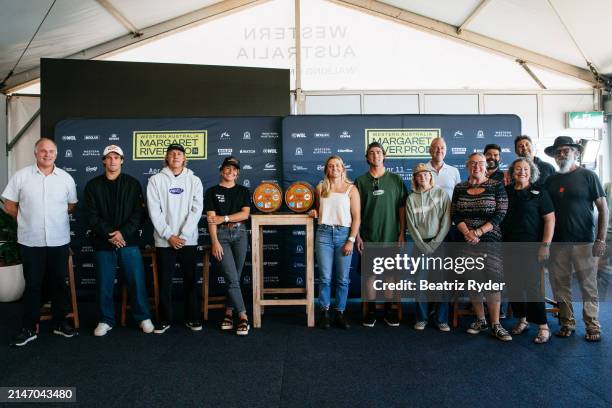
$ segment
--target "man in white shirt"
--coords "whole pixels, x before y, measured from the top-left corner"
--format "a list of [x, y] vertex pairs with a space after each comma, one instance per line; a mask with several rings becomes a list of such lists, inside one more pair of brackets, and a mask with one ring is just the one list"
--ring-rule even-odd
[[431, 156], [431, 160], [427, 163], [427, 167], [430, 169], [435, 181], [435, 185], [440, 186], [448, 195], [450, 200], [452, 198], [454, 187], [461, 181], [458, 169], [445, 163], [444, 159], [446, 155], [446, 143], [444, 139], [438, 136], [431, 141], [429, 152]]
[[70, 235], [69, 212], [73, 211], [77, 201], [76, 185], [71, 176], [66, 172], [56, 167], [54, 163], [57, 156], [57, 147], [53, 139], [41, 138], [36, 142], [34, 152], [36, 164], [23, 168], [15, 173], [1, 195], [5, 200], [5, 211], [18, 221], [18, 240], [26, 285], [23, 300], [22, 329], [11, 342], [11, 346], [23, 346], [37, 338], [37, 326], [40, 319], [41, 293], [44, 279], [51, 285], [52, 297], [53, 333], [66, 337], [72, 337], [77, 334], [65, 318], [68, 312], [68, 291], [65, 283], [68, 264]]

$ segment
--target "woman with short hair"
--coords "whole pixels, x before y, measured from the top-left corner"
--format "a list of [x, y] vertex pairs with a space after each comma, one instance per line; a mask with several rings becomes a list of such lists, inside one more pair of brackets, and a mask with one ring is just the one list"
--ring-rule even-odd
[[[504, 242], [540, 242], [540, 245], [509, 245], [508, 251], [513, 250], [512, 256], [505, 257], [504, 267], [506, 275], [513, 284], [510, 290], [511, 303], [513, 315], [519, 319], [517, 323], [511, 331], [513, 335], [520, 335], [529, 328], [529, 322], [537, 324], [540, 329], [533, 340], [537, 345], [550, 341], [551, 334], [547, 322], [545, 303], [541, 291], [542, 262], [548, 259], [555, 225], [554, 208], [549, 193], [538, 184], [539, 170], [530, 159], [521, 157], [512, 162], [508, 170], [513, 182], [505, 187], [509, 200], [508, 211], [502, 225]], [[521, 256], [517, 257], [515, 252], [520, 252]]]
[[[480, 256], [481, 250], [486, 250], [487, 258], [485, 267], [478, 277], [480, 282], [490, 281], [495, 282], [503, 282], [501, 251], [497, 244], [503, 240], [500, 225], [507, 211], [508, 199], [503, 183], [487, 177], [486, 160], [482, 153], [471, 153], [468, 158], [466, 165], [468, 172], [468, 180], [457, 185], [454, 190], [451, 207], [452, 219], [462, 236], [459, 240], [475, 246], [472, 256]], [[487, 306], [491, 323], [491, 334], [501, 341], [509, 341], [513, 339], [500, 322], [500, 290], [486, 292]], [[470, 334], [477, 334], [489, 328], [485, 315], [481, 293], [470, 292], [470, 297], [477, 318], [466, 331]]]

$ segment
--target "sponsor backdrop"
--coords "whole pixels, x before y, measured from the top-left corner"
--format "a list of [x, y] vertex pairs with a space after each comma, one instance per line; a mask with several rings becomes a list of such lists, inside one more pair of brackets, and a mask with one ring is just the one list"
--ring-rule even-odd
[[[513, 140], [521, 131], [520, 117], [513, 115], [311, 115], [284, 117], [282, 127], [284, 188], [294, 181], [306, 181], [315, 186], [322, 179], [325, 160], [332, 154], [341, 156], [345, 162], [348, 177], [353, 180], [368, 170], [365, 158], [365, 148], [370, 142], [379, 141], [387, 150], [385, 165], [388, 170], [400, 174], [410, 190], [413, 164], [429, 161], [429, 146], [433, 137], [443, 136], [447, 143], [447, 153], [445, 162], [459, 168], [462, 180], [467, 178], [465, 166], [467, 153], [482, 151], [487, 143], [497, 143], [502, 149], [503, 169], [515, 158]], [[360, 283], [357, 256], [355, 256], [351, 268], [351, 294], [359, 297]], [[303, 262], [303, 257], [297, 253], [284, 252], [293, 257], [287, 265]], [[303, 276], [302, 268], [288, 268], [287, 273]], [[291, 242], [292, 247], [299, 248], [300, 242]]]
[[[234, 155], [241, 159], [242, 167], [239, 182], [252, 189], [263, 181], [276, 182], [286, 189], [291, 182], [306, 181], [315, 186], [321, 180], [324, 161], [332, 154], [340, 155], [345, 161], [349, 178], [353, 179], [368, 170], [364, 155], [367, 144], [373, 141], [380, 141], [387, 149], [386, 169], [400, 174], [409, 187], [412, 165], [429, 160], [428, 147], [432, 138], [442, 135], [447, 141], [446, 162], [459, 168], [463, 179], [467, 178], [465, 168], [466, 154], [482, 150], [487, 143], [498, 143], [502, 148], [502, 161], [506, 166], [514, 157], [513, 140], [521, 131], [520, 119], [514, 115], [369, 115], [311, 116], [306, 115], [285, 117], [229, 117], [142, 119], [86, 119], [61, 121], [56, 127], [55, 139], [58, 144], [58, 165], [70, 173], [75, 180], [80, 199], [86, 182], [95, 176], [103, 173], [101, 154], [106, 144], [120, 145], [125, 153], [124, 171], [140, 180], [145, 191], [148, 178], [162, 168], [166, 145], [178, 141], [186, 146], [189, 160], [188, 166], [201, 178], [205, 189], [218, 183], [218, 167], [225, 156]], [[265, 230], [264, 254], [265, 282], [266, 286], [304, 286], [304, 265], [305, 232], [303, 228], [285, 227]], [[77, 285], [80, 295], [93, 295], [95, 287], [95, 272], [92, 249], [87, 237], [87, 228], [79, 217], [80, 211], [77, 205], [77, 212], [71, 217], [72, 237]], [[358, 296], [360, 289], [356, 258], [351, 271], [351, 293]], [[220, 293], [224, 281], [212, 265], [211, 293]], [[251, 265], [249, 252], [243, 277], [245, 294], [249, 294]], [[152, 227], [148, 221], [142, 233], [142, 245], [152, 245]], [[200, 223], [200, 245], [210, 244], [204, 220]], [[183, 282], [178, 275], [174, 280], [177, 287]]]
[[[166, 146], [170, 143], [179, 142], [185, 146], [188, 158], [188, 165], [201, 179], [205, 190], [219, 182], [219, 166], [225, 157], [234, 155], [240, 158], [242, 167], [239, 182], [251, 189], [263, 181], [281, 183], [280, 129], [281, 117], [255, 117], [221, 118], [209, 117], [205, 118], [133, 119], [97, 119], [65, 120], [56, 125], [55, 138], [58, 145], [57, 165], [66, 170], [75, 180], [80, 201], [87, 181], [103, 172], [101, 157], [104, 147], [110, 144], [120, 145], [126, 155], [122, 171], [140, 180], [145, 193], [148, 178], [162, 169]], [[86, 225], [80, 217], [81, 208], [78, 204], [77, 211], [71, 217], [72, 238], [71, 245], [73, 251], [77, 286], [81, 295], [90, 296], [95, 293], [95, 267], [92, 247], [87, 237], [88, 233]], [[271, 286], [278, 285], [280, 272], [279, 267], [280, 261], [279, 246], [281, 238], [278, 230], [269, 230], [267, 234], [265, 253], [268, 273], [267, 284]], [[224, 282], [214, 266], [211, 271], [211, 293], [219, 293]], [[151, 224], [148, 220], [142, 232], [142, 245], [153, 245]], [[200, 224], [200, 245], [211, 244], [204, 218]], [[250, 286], [250, 254], [249, 253], [242, 282]], [[182, 285], [180, 273], [175, 279], [175, 287]], [[197, 265], [200, 277], [202, 265], [201, 260]]]

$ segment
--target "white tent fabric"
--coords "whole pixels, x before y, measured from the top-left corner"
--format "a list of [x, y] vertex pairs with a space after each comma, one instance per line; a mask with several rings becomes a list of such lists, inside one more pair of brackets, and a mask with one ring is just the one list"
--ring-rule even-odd
[[[287, 55], [294, 39], [285, 34], [293, 29], [293, 0], [185, 0], [178, 2], [159, 0], [56, 0], [47, 19], [16, 69], [12, 85], [36, 78], [39, 57], [99, 58], [102, 54], [117, 51], [113, 48], [137, 43], [142, 39], [151, 42], [151, 35], [166, 35], [171, 30], [184, 28], [191, 16], [221, 16], [226, 33], [236, 31], [226, 12], [241, 10], [252, 4], [258, 5], [243, 12], [253, 28], [262, 25], [258, 9], [266, 6], [269, 11], [263, 18], [269, 28], [286, 30], [281, 48]], [[374, 60], [369, 52], [356, 52], [360, 70], [377, 74], [376, 69], [367, 67], [367, 61], [376, 64], [384, 51], [384, 64], [393, 67], [388, 61], [404, 53], [427, 51], [422, 57], [434, 58], [427, 69], [435, 68], [431, 76], [440, 79], [436, 88], [451, 87], [458, 89], [489, 87], [486, 83], [479, 83], [482, 74], [473, 55], [484, 52], [455, 44], [450, 53], [460, 59], [466, 59], [477, 67], [466, 66], [466, 84], [443, 82], [449, 77], [465, 73], [437, 57], [448, 55], [448, 47], [439, 52], [434, 51], [443, 41], [432, 36], [422, 37], [422, 33], [408, 33], [404, 26], [400, 40], [393, 32], [399, 30], [385, 20], [365, 15], [373, 9], [385, 6], [400, 17], [402, 12], [409, 12], [456, 26], [462, 25], [481, 2], [477, 0], [440, 0], [427, 2], [420, 0], [301, 0], [303, 27], [312, 29], [320, 26], [352, 28], [352, 44], [367, 45], [378, 51]], [[612, 33], [612, 27], [605, 20], [612, 10], [612, 2], [604, 0], [492, 0], [463, 29], [554, 58], [585, 70], [586, 64], [583, 55], [594, 63], [601, 73], [612, 73], [612, 50], [605, 41]], [[4, 78], [17, 60], [53, 0], [0, 0], [3, 12], [0, 18], [0, 78]], [[509, 88], [525, 88], [525, 72], [510, 58], [493, 55], [486, 67], [500, 82], [497, 87], [508, 87], [503, 78], [510, 82]], [[584, 83], [569, 79], [554, 77], [547, 70], [541, 76], [547, 76], [551, 89], [578, 89], [586, 87]], [[200, 45], [240, 41], [248, 46], [249, 39], [230, 35], [220, 38], [206, 35], [198, 40]], [[306, 56], [304, 68], [306, 84], [308, 72], [330, 72], [323, 65], [309, 66]], [[330, 76], [334, 85], [329, 89], [348, 88], [356, 86], [349, 81], [338, 86], [336, 82], [343, 72]], [[303, 53], [311, 40], [321, 43], [313, 30], [309, 40], [303, 31]], [[116, 16], [117, 12], [141, 37], [134, 38], [129, 27]], [[250, 61], [239, 62], [252, 67], [260, 62], [253, 56]], [[343, 45], [348, 58], [352, 57], [346, 41], [331, 45]], [[324, 83], [314, 84], [309, 89], [330, 88]], [[395, 89], [415, 86], [393, 83]], [[370, 87], [389, 89], [384, 82]], [[207, 14], [196, 14], [212, 7], [216, 9]], [[192, 46], [190, 50], [197, 54], [200, 47]], [[340, 5], [351, 5], [357, 12]], [[172, 23], [160, 29], [160, 24]], [[269, 43], [277, 40], [269, 36]], [[108, 9], [116, 10], [114, 16]]]

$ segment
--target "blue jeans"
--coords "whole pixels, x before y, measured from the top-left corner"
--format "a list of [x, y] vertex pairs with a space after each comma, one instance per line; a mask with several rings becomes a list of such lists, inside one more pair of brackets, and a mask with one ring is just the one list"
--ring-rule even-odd
[[[429, 321], [429, 307], [431, 305], [436, 324], [448, 323], [449, 302], [444, 298], [442, 302], [428, 301], [428, 297], [426, 293], [421, 292], [417, 295], [416, 302], [416, 318], [417, 322], [422, 321]], [[443, 282], [446, 278], [445, 274], [440, 271], [429, 271], [422, 267], [418, 272], [419, 279], [428, 279], [437, 282]], [[431, 256], [444, 256], [444, 252], [439, 249]], [[417, 256], [416, 252], [413, 256]]]
[[139, 322], [151, 318], [148, 303], [148, 297], [146, 289], [144, 274], [144, 269], [140, 249], [136, 246], [129, 246], [123, 248], [111, 250], [99, 250], [95, 252], [97, 279], [97, 293], [99, 321], [107, 324], [111, 326], [115, 325], [114, 301], [113, 296], [117, 264], [121, 267], [128, 291], [130, 300], [132, 313], [135, 320]]
[[335, 285], [336, 309], [342, 313], [345, 309], [347, 300], [349, 283], [349, 274], [352, 255], [344, 256], [342, 253], [342, 247], [346, 242], [351, 228], [345, 227], [332, 226], [321, 224], [317, 228], [316, 251], [319, 273], [319, 304], [322, 309], [329, 309], [330, 305], [330, 285], [332, 274], [332, 269], [335, 265], [336, 276]]

